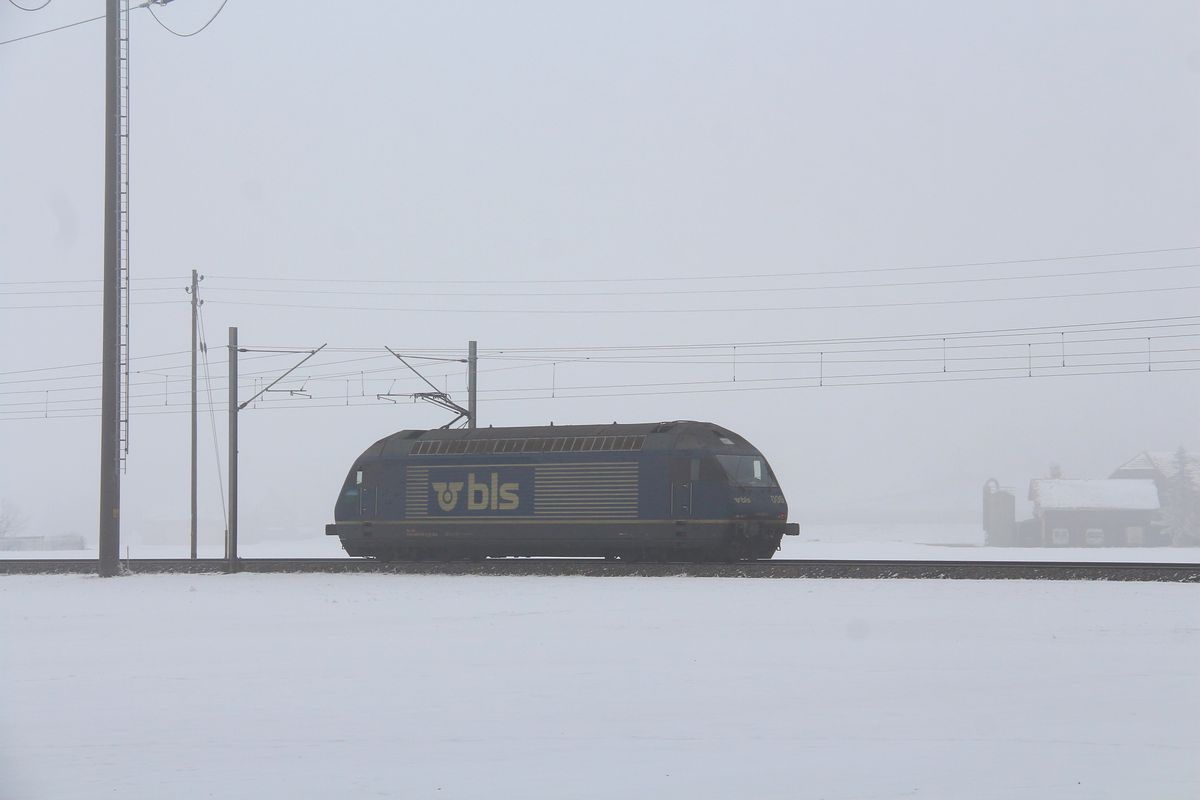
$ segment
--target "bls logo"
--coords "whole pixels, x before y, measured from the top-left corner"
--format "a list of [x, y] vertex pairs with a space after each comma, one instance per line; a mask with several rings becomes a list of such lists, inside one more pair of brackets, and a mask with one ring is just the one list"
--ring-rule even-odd
[[[467, 497], [466, 510], [473, 511], [512, 511], [517, 509], [520, 503], [519, 492], [520, 486], [519, 482], [500, 482], [498, 473], [492, 472], [487, 480], [477, 481], [474, 473], [469, 473], [465, 484]], [[460, 495], [464, 487], [464, 481], [431, 483], [440, 509], [444, 512], [452, 512], [458, 507]]]
[[436, 482], [432, 483], [439, 506], [443, 511], [448, 512], [452, 511], [457, 506], [459, 494], [462, 489], [464, 484], [461, 482]]

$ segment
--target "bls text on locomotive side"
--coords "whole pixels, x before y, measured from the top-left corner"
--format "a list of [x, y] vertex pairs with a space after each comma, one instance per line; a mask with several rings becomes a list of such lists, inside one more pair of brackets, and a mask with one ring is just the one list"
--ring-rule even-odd
[[518, 509], [520, 502], [520, 482], [500, 482], [498, 473], [493, 472], [483, 480], [476, 480], [476, 473], [468, 473], [466, 481], [436, 482], [431, 483], [439, 508], [444, 512], [451, 512], [458, 509], [464, 488], [466, 489], [466, 511], [512, 511]]

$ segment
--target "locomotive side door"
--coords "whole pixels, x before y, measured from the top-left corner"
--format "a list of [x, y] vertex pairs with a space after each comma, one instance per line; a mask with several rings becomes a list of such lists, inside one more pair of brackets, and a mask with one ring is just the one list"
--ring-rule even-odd
[[377, 465], [364, 465], [356, 472], [356, 479], [359, 484], [359, 519], [374, 519], [377, 515], [378, 508], [377, 483], [376, 479], [378, 471]]
[[677, 519], [690, 517], [692, 512], [693, 476], [692, 459], [684, 458], [672, 458], [670, 468], [671, 500], [671, 516]]

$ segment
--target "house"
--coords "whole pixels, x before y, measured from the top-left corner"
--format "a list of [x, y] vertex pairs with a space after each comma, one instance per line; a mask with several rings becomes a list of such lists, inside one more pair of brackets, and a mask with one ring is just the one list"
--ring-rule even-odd
[[1021, 525], [1046, 546], [1137, 546], [1158, 544], [1159, 530], [1156, 525], [1161, 509], [1159, 489], [1154, 480], [1148, 477], [1105, 479], [1035, 479], [1030, 482], [1029, 499], [1033, 504], [1034, 519]]
[[[1144, 451], [1120, 466], [1110, 477], [1116, 479], [1149, 479], [1154, 481], [1162, 497], [1167, 495], [1170, 483], [1179, 473], [1179, 458], [1175, 452], [1158, 452]], [[1186, 455], [1185, 469], [1192, 483], [1200, 491], [1200, 460], [1193, 456]]]

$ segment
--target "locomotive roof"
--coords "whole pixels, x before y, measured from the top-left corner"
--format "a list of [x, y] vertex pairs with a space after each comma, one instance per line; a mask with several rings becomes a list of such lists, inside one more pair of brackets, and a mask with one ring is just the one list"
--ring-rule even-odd
[[680, 420], [649, 423], [625, 423], [507, 427], [493, 427], [468, 429], [402, 430], [378, 441], [364, 453], [365, 457], [382, 457], [401, 456], [407, 454], [416, 442], [435, 440], [486, 440], [597, 436], [646, 436], [642, 449], [710, 448], [742, 450], [754, 449], [744, 438], [728, 429], [710, 422]]

